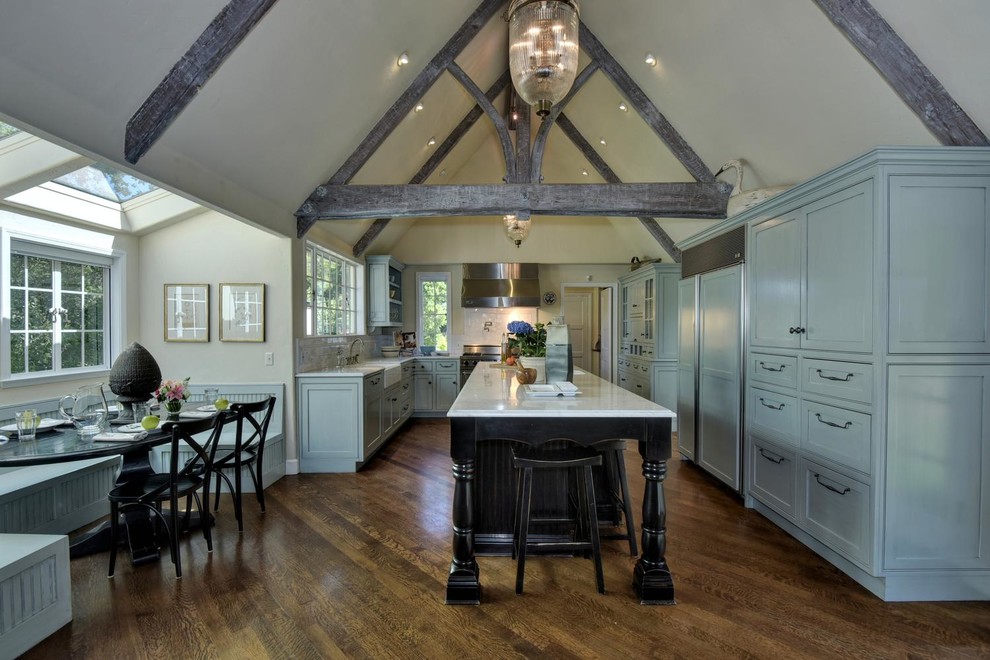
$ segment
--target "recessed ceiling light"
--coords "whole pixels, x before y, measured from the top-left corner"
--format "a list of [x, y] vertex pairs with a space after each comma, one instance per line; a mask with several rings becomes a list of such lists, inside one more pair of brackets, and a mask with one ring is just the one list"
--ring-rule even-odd
[[433, 146], [435, 145], [437, 141], [435, 137], [432, 137], [428, 140], [427, 145], [428, 146]]
[[420, 102], [421, 103], [417, 103], [413, 110], [417, 113], [421, 112], [424, 108], [424, 105]]
[[606, 146], [607, 143], [604, 137], [599, 138], [599, 142], [602, 146]]
[[401, 67], [409, 63], [409, 57], [408, 52], [403, 51], [397, 59], [397, 66]]
[[586, 177], [590, 175], [589, 174], [588, 170], [584, 169], [581, 172], [582, 175]]
[[618, 107], [621, 111], [626, 112], [628, 111], [628, 107], [624, 102], [620, 102], [619, 106]]
[[648, 52], [645, 57], [645, 63], [651, 66], [656, 66], [657, 62], [657, 58], [653, 54]]
[[446, 170], [445, 168], [440, 170], [439, 175], [441, 177], [445, 177], [446, 175]]

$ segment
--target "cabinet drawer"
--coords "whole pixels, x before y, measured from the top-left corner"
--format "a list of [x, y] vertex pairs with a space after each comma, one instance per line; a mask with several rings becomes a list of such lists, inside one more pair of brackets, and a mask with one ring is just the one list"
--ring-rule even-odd
[[802, 359], [801, 366], [801, 390], [869, 404], [872, 400], [873, 384], [873, 366], [869, 364], [811, 359]]
[[458, 360], [434, 360], [434, 373], [449, 372], [454, 372], [458, 370], [459, 366]]
[[804, 504], [802, 514], [804, 525], [809, 532], [825, 544], [869, 570], [872, 545], [871, 520], [871, 487], [805, 459], [799, 459], [804, 497]]
[[382, 371], [364, 376], [364, 395], [366, 399], [382, 396], [384, 388], [383, 384], [384, 378]]
[[778, 447], [756, 436], [751, 435], [750, 446], [751, 453], [749, 462], [751, 467], [750, 494], [785, 516], [794, 520], [795, 514], [797, 483], [797, 471], [794, 453]]
[[871, 416], [866, 414], [807, 401], [801, 401], [803, 424], [802, 447], [819, 455], [865, 473], [871, 474]]
[[752, 381], [766, 383], [790, 388], [797, 389], [797, 357], [765, 354], [751, 354], [749, 361], [749, 376]]
[[751, 428], [780, 441], [796, 447], [798, 443], [799, 427], [799, 407], [797, 398], [754, 388], [750, 388], [749, 412]]
[[412, 363], [412, 369], [413, 373], [433, 373], [434, 369], [433, 361], [427, 360], [417, 360]]
[[402, 379], [406, 379], [412, 376], [414, 372], [414, 362], [408, 362], [401, 365]]

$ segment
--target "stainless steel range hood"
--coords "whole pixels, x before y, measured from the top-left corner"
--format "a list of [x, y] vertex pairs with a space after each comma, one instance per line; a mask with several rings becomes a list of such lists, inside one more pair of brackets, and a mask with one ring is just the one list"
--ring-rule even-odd
[[476, 308], [538, 307], [540, 303], [541, 291], [539, 280], [539, 264], [503, 263], [469, 263], [463, 265], [463, 284], [461, 301], [464, 308]]

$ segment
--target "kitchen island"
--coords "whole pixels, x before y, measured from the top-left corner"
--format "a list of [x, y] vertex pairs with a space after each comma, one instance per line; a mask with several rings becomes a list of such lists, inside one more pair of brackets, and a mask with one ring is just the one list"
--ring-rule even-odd
[[455, 483], [453, 502], [453, 555], [446, 588], [446, 604], [478, 604], [482, 601], [479, 569], [475, 555], [475, 498], [489, 494], [475, 492], [480, 446], [490, 441], [511, 441], [534, 445], [565, 438], [584, 445], [615, 439], [636, 440], [642, 458], [645, 481], [642, 516], [642, 552], [633, 572], [633, 586], [642, 604], [674, 604], [673, 581], [665, 559], [665, 508], [662, 483], [666, 475], [666, 461], [671, 455], [671, 423], [676, 413], [590, 374], [576, 370], [573, 382], [581, 393], [574, 396], [536, 396], [517, 382], [514, 370], [481, 365], [473, 372], [448, 413], [451, 424], [451, 453]]

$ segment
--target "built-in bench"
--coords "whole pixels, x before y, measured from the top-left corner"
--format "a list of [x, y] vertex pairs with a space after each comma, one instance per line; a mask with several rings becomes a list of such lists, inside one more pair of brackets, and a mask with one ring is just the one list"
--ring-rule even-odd
[[72, 620], [68, 538], [63, 535], [18, 534], [0, 534], [0, 660], [12, 659], [22, 654]]
[[[66, 534], [109, 514], [107, 494], [114, 484], [120, 463], [119, 455], [79, 461], [13, 468], [0, 468], [0, 533]], [[262, 466], [263, 483], [266, 487], [285, 475], [286, 449], [284, 433], [284, 385], [280, 383], [268, 384], [218, 385], [206, 384], [191, 388], [193, 399], [200, 398], [205, 387], [219, 387], [232, 403], [256, 401], [272, 394], [276, 399]], [[59, 417], [55, 399], [0, 407], [0, 425], [11, 424], [16, 411], [34, 407], [42, 417]], [[169, 446], [154, 447], [151, 458], [152, 466], [159, 471], [168, 471]], [[230, 424], [223, 432], [220, 448], [233, 448], [236, 428]], [[242, 475], [242, 486], [245, 492], [253, 492], [253, 483], [245, 468]], [[180, 461], [192, 456], [191, 450], [188, 455], [180, 454]], [[228, 473], [233, 482], [233, 469]]]

